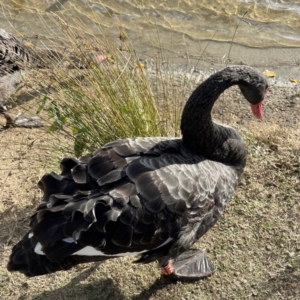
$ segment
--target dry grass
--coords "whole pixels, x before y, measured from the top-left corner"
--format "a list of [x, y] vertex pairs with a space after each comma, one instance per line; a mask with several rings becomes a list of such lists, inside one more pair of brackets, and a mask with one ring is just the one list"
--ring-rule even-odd
[[[52, 20], [57, 27], [61, 28], [62, 37], [58, 37], [54, 34], [47, 37], [47, 47], [42, 48], [36, 47], [31, 50], [38, 59], [39, 65], [35, 65], [35, 59], [30, 65], [30, 73], [25, 75], [25, 79], [19, 91], [25, 90], [29, 94], [39, 99], [36, 111], [47, 121], [48, 131], [53, 132], [59, 131], [61, 136], [74, 141], [74, 152], [77, 157], [86, 152], [90, 152], [97, 147], [115, 139], [130, 136], [162, 136], [169, 135], [180, 136], [179, 125], [182, 108], [182, 92], [178, 94], [178, 87], [173, 84], [173, 72], [162, 72], [164, 58], [162, 52], [156, 50], [152, 65], [155, 72], [155, 96], [150, 86], [149, 72], [145, 70], [145, 63], [141, 62], [127, 37], [126, 33], [120, 27], [120, 35], [118, 41], [112, 40], [103, 34], [101, 26], [96, 34], [79, 19], [73, 21], [73, 25], [68, 24], [57, 15], [52, 14]], [[182, 90], [187, 84], [180, 84]], [[30, 64], [25, 62], [26, 67]]]
[[[300, 241], [299, 237], [300, 203], [300, 159], [299, 123], [292, 126], [281, 126], [269, 119], [265, 123], [245, 122], [247, 115], [234, 118], [229, 114], [228, 119], [232, 118], [232, 122], [244, 136], [249, 150], [249, 157], [244, 177], [226, 212], [214, 228], [194, 246], [198, 248], [206, 248], [210, 259], [216, 268], [216, 272], [211, 278], [193, 283], [173, 283], [162, 277], [155, 264], [145, 265], [131, 265], [132, 258], [121, 258], [108, 261], [102, 264], [85, 264], [74, 268], [70, 271], [29, 279], [19, 274], [6, 272], [6, 266], [12, 246], [27, 232], [29, 218], [40, 201], [41, 194], [36, 187], [37, 181], [45, 171], [50, 171], [63, 154], [55, 151], [49, 146], [55, 145], [56, 137], [38, 129], [21, 129], [15, 128], [0, 132], [2, 165], [0, 172], [0, 249], [2, 258], [0, 268], [0, 299], [148, 299], [300, 299]], [[241, 97], [237, 97], [234, 89], [226, 94], [224, 100], [228, 103], [227, 108], [234, 107]], [[291, 113], [285, 112], [280, 120], [286, 122]], [[275, 90], [269, 99], [270, 103], [277, 100]], [[217, 119], [223, 119], [216, 106]], [[34, 106], [35, 102], [28, 102], [29, 108]], [[226, 100], [233, 97], [233, 101]]]

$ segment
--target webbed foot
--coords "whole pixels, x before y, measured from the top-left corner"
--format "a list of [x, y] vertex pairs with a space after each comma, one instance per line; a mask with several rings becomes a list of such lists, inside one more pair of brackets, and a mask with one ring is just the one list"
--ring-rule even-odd
[[170, 278], [178, 280], [199, 280], [209, 276], [214, 273], [214, 269], [212, 265], [206, 256], [203, 250], [190, 249], [190, 250], [185, 252], [178, 257], [174, 260], [169, 261], [167, 266], [162, 269], [163, 274], [170, 276]]

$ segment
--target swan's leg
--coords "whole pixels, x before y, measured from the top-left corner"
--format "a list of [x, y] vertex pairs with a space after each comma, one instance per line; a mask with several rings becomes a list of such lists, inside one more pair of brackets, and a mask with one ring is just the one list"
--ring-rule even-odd
[[214, 273], [214, 269], [212, 265], [206, 256], [203, 250], [188, 250], [182, 254], [174, 260], [168, 261], [168, 264], [164, 267], [161, 268], [163, 274], [171, 277], [177, 280], [197, 280], [202, 279], [211, 275]]
[[167, 276], [175, 274], [174, 273], [175, 269], [173, 264], [172, 261], [168, 261], [167, 265], [165, 267], [161, 267], [161, 270], [163, 274]]

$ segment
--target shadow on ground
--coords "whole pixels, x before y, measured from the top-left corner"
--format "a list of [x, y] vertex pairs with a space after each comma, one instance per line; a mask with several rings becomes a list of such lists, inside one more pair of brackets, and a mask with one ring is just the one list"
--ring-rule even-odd
[[6, 245], [13, 247], [15, 243], [21, 239], [26, 233], [29, 229], [30, 218], [34, 211], [34, 207], [36, 207], [39, 199], [32, 198], [32, 204], [24, 208], [18, 208], [12, 206], [3, 211], [0, 215], [0, 248]]
[[[83, 272], [71, 280], [69, 283], [62, 287], [51, 291], [45, 291], [38, 295], [32, 298], [32, 300], [61, 299], [84, 299], [95, 300], [118, 299], [122, 300], [126, 298], [121, 294], [120, 289], [115, 284], [112, 279], [102, 279], [98, 281], [94, 281], [85, 284], [81, 282], [84, 281], [95, 271], [99, 264], [95, 264], [86, 271]], [[22, 296], [18, 299], [21, 300]]]
[[[105, 279], [95, 280], [89, 283], [81, 283], [84, 281], [93, 273], [100, 264], [100, 263], [95, 264], [91, 268], [83, 272], [76, 277], [72, 279], [69, 283], [62, 287], [52, 291], [46, 291], [32, 298], [32, 300], [63, 299], [77, 299], [100, 300], [123, 300], [128, 299], [128, 296], [126, 297], [116, 283], [110, 278]], [[133, 296], [129, 299], [136, 300], [147, 300], [160, 289], [164, 288], [168, 285], [173, 283], [173, 282], [163, 277], [160, 277], [148, 288], [144, 290], [138, 295]], [[20, 300], [24, 299], [21, 296], [19, 299]]]

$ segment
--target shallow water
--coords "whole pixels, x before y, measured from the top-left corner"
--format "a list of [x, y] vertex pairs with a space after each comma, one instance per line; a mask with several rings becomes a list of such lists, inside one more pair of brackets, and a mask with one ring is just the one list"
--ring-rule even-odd
[[[151, 48], [157, 48], [162, 47], [184, 58], [188, 55], [195, 58], [207, 45], [205, 41], [213, 40], [210, 46], [211, 53], [216, 52], [215, 47], [219, 52], [219, 60], [226, 54], [227, 48], [222, 49], [222, 44], [233, 40], [237, 54], [241, 53], [245, 47], [239, 48], [239, 45], [250, 47], [269, 49], [269, 47], [281, 49], [287, 47], [300, 47], [300, 1], [284, 0], [206, 0], [202, 1], [196, 0], [142, 0], [63, 0], [59, 2], [55, 0], [2, 0], [3, 9], [0, 13], [0, 27], [12, 32], [31, 37], [37, 34], [47, 36], [51, 30], [55, 34], [59, 34], [59, 30], [53, 25], [47, 28], [47, 18], [44, 13], [55, 12], [71, 23], [77, 16], [96, 33], [101, 23], [107, 35], [118, 38], [120, 27], [124, 28], [135, 45], [139, 45], [141, 53], [146, 53]], [[278, 54], [277, 60], [280, 60], [280, 54]], [[239, 60], [246, 60], [242, 56]], [[158, 33], [159, 43], [156, 37]]]

